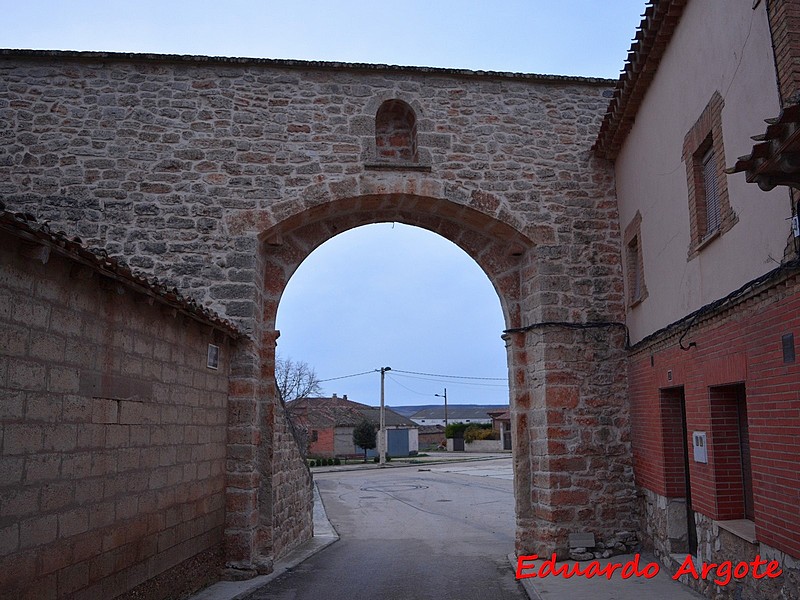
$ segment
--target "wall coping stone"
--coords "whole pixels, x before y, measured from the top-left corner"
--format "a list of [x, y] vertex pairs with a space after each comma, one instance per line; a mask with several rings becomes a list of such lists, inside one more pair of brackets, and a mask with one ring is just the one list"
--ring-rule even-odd
[[460, 76], [473, 78], [508, 79], [555, 83], [572, 82], [590, 85], [607, 86], [614, 85], [617, 80], [598, 77], [594, 77], [491, 71], [451, 68], [361, 63], [244, 57], [235, 57], [141, 53], [17, 49], [0, 49], [0, 57], [6, 58], [41, 59], [57, 59], [91, 61], [150, 62], [165, 63], [190, 63], [220, 65], [256, 65], [292, 69], [315, 69], [345, 71], [368, 71]]

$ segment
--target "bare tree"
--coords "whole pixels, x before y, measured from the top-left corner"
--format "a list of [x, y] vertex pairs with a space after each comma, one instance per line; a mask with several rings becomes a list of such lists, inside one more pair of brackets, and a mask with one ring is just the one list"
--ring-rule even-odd
[[287, 402], [300, 398], [317, 396], [322, 393], [322, 388], [314, 369], [305, 362], [277, 356], [275, 364], [275, 375], [277, 386], [283, 400]]

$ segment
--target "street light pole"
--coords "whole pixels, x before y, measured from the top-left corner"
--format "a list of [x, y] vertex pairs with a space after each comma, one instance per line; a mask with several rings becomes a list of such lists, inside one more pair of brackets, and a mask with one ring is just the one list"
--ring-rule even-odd
[[385, 398], [384, 387], [385, 373], [391, 370], [391, 367], [383, 367], [380, 369], [381, 377], [380, 414], [379, 441], [378, 445], [379, 449], [379, 459], [381, 468], [385, 465], [386, 454], [385, 417]]
[[447, 391], [445, 387], [444, 389], [444, 394], [442, 395], [438, 394], [434, 394], [435, 396], [444, 398], [444, 415], [445, 427], [447, 427], [448, 423], [447, 401]]

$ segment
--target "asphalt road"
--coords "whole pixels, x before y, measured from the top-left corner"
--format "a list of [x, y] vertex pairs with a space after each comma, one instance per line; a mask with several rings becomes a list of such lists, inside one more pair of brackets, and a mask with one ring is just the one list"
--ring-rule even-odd
[[319, 474], [315, 476], [328, 516], [342, 539], [250, 596], [247, 600], [448, 600], [483, 600], [528, 599], [525, 591], [516, 580], [507, 556], [514, 548], [514, 508], [510, 458], [497, 461], [419, 468], [390, 469]]

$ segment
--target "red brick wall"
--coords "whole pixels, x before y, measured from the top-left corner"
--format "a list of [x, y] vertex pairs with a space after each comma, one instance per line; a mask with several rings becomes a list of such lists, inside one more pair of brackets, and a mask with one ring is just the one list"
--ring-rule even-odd
[[[314, 457], [334, 457], [334, 428], [330, 428], [328, 429], [317, 429], [317, 441], [309, 443], [309, 456]], [[311, 439], [311, 431], [309, 431], [309, 439]]]
[[800, 56], [800, 5], [794, 0], [768, 0], [767, 6], [775, 53], [775, 57], [782, 99], [786, 102], [793, 98], [797, 100], [797, 95], [800, 90], [800, 66], [797, 61]]
[[[224, 476], [228, 346], [222, 339], [215, 342], [222, 348], [219, 371], [206, 368], [207, 343], [215, 341], [211, 330], [132, 291], [52, 253], [46, 264], [25, 257], [16, 237], [0, 234], [0, 418], [0, 474], [0, 598], [112, 598], [138, 587], [149, 598], [176, 597], [212, 577], [219, 565], [224, 516]], [[146, 581], [163, 574], [155, 583]]]
[[678, 347], [678, 338], [685, 328], [672, 336], [635, 349], [629, 361], [629, 376], [634, 456], [637, 484], [667, 497], [681, 497], [682, 455], [675, 448], [675, 416], [668, 389], [682, 386], [685, 393], [688, 430], [707, 432], [709, 464], [695, 463], [690, 452], [690, 476], [694, 509], [713, 519], [743, 518], [741, 475], [738, 469], [738, 437], [733, 384], [744, 383], [750, 438], [757, 539], [800, 558], [800, 516], [797, 511], [800, 485], [800, 434], [800, 363], [783, 364], [781, 336], [794, 332], [796, 346], [800, 336], [800, 285], [797, 275], [786, 283], [777, 285], [709, 319], [695, 324], [683, 340], [684, 347], [692, 341], [697, 345], [685, 352]]

